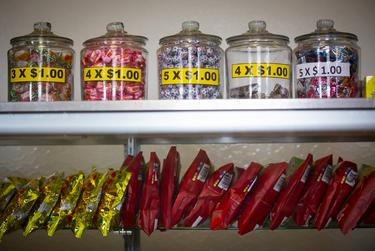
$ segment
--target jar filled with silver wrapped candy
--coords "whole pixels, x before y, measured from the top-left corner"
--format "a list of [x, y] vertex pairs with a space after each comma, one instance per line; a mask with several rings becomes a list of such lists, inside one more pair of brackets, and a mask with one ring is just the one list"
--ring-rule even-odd
[[297, 46], [294, 51], [296, 66], [295, 73], [296, 77], [295, 84], [295, 94], [297, 98], [343, 98], [360, 97], [360, 89], [359, 74], [360, 70], [359, 63], [360, 49], [357, 43], [358, 39], [356, 35], [350, 33], [335, 31], [333, 20], [325, 19], [317, 21], [317, 28], [314, 32], [296, 37], [295, 40]]
[[288, 37], [271, 33], [266, 30], [266, 24], [264, 21], [256, 20], [248, 23], [249, 30], [241, 35], [231, 37], [226, 40], [229, 46], [225, 53], [226, 57], [226, 70], [228, 83], [227, 90], [229, 98], [240, 98], [244, 99], [253, 98], [257, 99], [280, 98], [291, 98], [291, 58], [292, 50], [288, 45], [289, 41]]
[[158, 60], [159, 82], [159, 99], [218, 99], [223, 98], [224, 84], [223, 72], [224, 52], [219, 46], [221, 42], [221, 38], [217, 36], [205, 34], [199, 31], [199, 23], [195, 21], [187, 21], [182, 23], [182, 31], [174, 35], [165, 37], [160, 40], [160, 47], [157, 52]]

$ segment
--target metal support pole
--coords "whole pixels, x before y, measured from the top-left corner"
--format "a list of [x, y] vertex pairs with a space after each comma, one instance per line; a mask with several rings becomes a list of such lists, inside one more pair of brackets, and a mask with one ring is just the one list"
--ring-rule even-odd
[[[140, 251], [140, 231], [137, 227], [135, 229], [123, 231], [124, 245], [124, 251]], [[139, 151], [140, 147], [137, 143], [136, 139], [132, 138], [128, 138], [127, 142], [124, 146], [124, 156], [126, 159], [127, 155], [131, 155], [135, 156]]]

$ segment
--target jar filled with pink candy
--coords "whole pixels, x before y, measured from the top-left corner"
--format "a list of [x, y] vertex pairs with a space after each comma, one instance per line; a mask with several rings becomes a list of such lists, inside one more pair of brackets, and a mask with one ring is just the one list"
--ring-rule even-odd
[[131, 35], [124, 30], [124, 24], [121, 22], [115, 22], [107, 24], [107, 32], [105, 35], [87, 40], [83, 44], [84, 47], [81, 52], [81, 73], [82, 99], [90, 101], [125, 100], [140, 100], [146, 98], [146, 77], [147, 51], [144, 47], [147, 41], [147, 37]]

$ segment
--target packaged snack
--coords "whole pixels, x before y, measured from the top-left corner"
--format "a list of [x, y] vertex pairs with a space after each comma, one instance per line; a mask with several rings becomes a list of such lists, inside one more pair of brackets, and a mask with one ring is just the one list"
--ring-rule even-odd
[[139, 226], [147, 235], [151, 235], [151, 234], [158, 226], [158, 222], [160, 214], [160, 194], [159, 190], [160, 182], [160, 161], [157, 156], [155, 152], [150, 152], [150, 160], [148, 164], [148, 169], [145, 178], [145, 183], [144, 183], [142, 196], [139, 213]]
[[103, 191], [101, 200], [98, 207], [98, 227], [103, 235], [103, 236], [107, 236], [110, 230], [115, 226], [119, 226], [119, 216], [122, 205], [125, 198], [125, 193], [128, 185], [131, 178], [131, 173], [123, 169], [121, 170], [109, 170], [107, 174], [107, 178], [106, 182], [103, 187]]
[[343, 203], [347, 197], [353, 189], [357, 181], [357, 166], [355, 163], [347, 161], [343, 161], [339, 163], [337, 168], [334, 172], [333, 176], [326, 193], [318, 210], [315, 221], [315, 227], [320, 230], [327, 226], [332, 219], [336, 218]]
[[286, 171], [288, 167], [288, 163], [284, 162], [279, 163], [275, 163], [269, 164], [267, 168], [263, 171], [252, 192], [248, 199], [246, 200], [243, 211], [239, 218], [238, 224], [239, 230], [239, 234], [242, 235], [253, 230], [258, 227], [262, 226], [265, 220], [272, 208], [274, 203], [277, 199], [280, 193], [283, 188], [286, 176]]
[[177, 151], [175, 146], [172, 146], [169, 151], [167, 157], [164, 161], [161, 176], [161, 219], [162, 225], [165, 229], [169, 229], [173, 226], [172, 223], [172, 209], [177, 193], [180, 170], [180, 157]]
[[18, 190], [28, 182], [28, 180], [23, 178], [10, 176], [12, 177], [5, 178], [0, 184], [0, 216], [2, 215], [1, 214], [4, 210]]
[[347, 203], [338, 215], [337, 218], [341, 230], [344, 234], [348, 234], [357, 224], [375, 200], [375, 167], [363, 165], [360, 172], [359, 182], [356, 186], [354, 191], [349, 199]]
[[293, 218], [295, 223], [299, 225], [308, 225], [310, 220], [316, 215], [318, 209], [321, 202], [330, 182], [332, 174], [332, 155], [329, 155], [314, 162], [314, 166], [306, 185], [306, 191], [301, 198], [297, 204]]
[[313, 156], [310, 153], [305, 160], [294, 157], [290, 160], [286, 178], [286, 187], [281, 193], [276, 203], [271, 211], [270, 218], [271, 221], [269, 227], [272, 230], [276, 229], [292, 215], [297, 204], [304, 191], [308, 177], [309, 176], [313, 160]]
[[217, 204], [221, 200], [223, 196], [228, 190], [232, 182], [234, 174], [234, 167], [233, 163], [228, 163], [220, 168], [216, 171], [209, 177], [202, 190], [200, 194], [194, 207], [187, 216], [184, 221], [184, 225], [187, 227], [195, 227], [206, 220], [211, 215]]
[[131, 173], [131, 177], [127, 189], [126, 194], [126, 198], [124, 201], [121, 211], [121, 223], [123, 227], [127, 228], [131, 228], [135, 227], [141, 194], [142, 192], [142, 187], [144, 172], [144, 164], [145, 166], [143, 155], [140, 151], [129, 164], [126, 168], [122, 168]]
[[368, 224], [375, 224], [375, 201], [373, 201], [372, 205], [369, 209], [364, 217], [363, 222], [363, 223]]
[[83, 186], [84, 180], [84, 175], [82, 171], [78, 173], [67, 177], [62, 187], [61, 192], [60, 200], [55, 207], [50, 215], [48, 219], [47, 228], [47, 233], [49, 237], [53, 236], [56, 230], [61, 227], [65, 226], [71, 222], [72, 214], [76, 206], [81, 194]]
[[7, 232], [20, 228], [27, 218], [29, 214], [40, 195], [39, 185], [42, 180], [40, 179], [33, 179], [20, 189], [20, 190], [11, 201], [4, 212], [3, 212], [2, 216], [0, 220], [0, 240], [2, 239], [3, 235]]
[[365, 79], [365, 84], [364, 97], [369, 98], [375, 98], [375, 76], [366, 76]]
[[122, 163], [122, 168], [124, 168], [128, 167], [130, 163], [131, 163], [134, 158], [135, 157], [131, 155], [127, 155], [125, 159], [124, 160], [123, 165]]
[[58, 175], [53, 175], [49, 177], [43, 185], [40, 190], [41, 194], [38, 201], [40, 202], [36, 209], [30, 217], [27, 224], [23, 234], [26, 236], [30, 234], [33, 231], [45, 225], [49, 216], [50, 215], [60, 196], [61, 190], [64, 183], [63, 174], [56, 174]]
[[87, 227], [92, 226], [92, 222], [102, 195], [102, 189], [105, 182], [107, 178], [107, 176], [100, 173], [93, 169], [91, 173], [84, 182], [82, 195], [80, 200], [74, 212], [72, 221], [73, 231], [76, 238], [81, 238], [83, 233]]
[[229, 191], [225, 194], [223, 198], [217, 205], [213, 213], [212, 212], [210, 227], [213, 230], [225, 229], [230, 225], [237, 219], [239, 215], [244, 202], [246, 198], [250, 193], [255, 184], [258, 179], [259, 172], [262, 170], [262, 166], [256, 162], [252, 162], [239, 178], [234, 182], [232, 187], [230, 187]]
[[192, 208], [196, 202], [199, 195], [202, 190], [205, 183], [207, 179], [212, 172], [213, 168], [209, 159], [205, 151], [201, 149], [198, 154], [193, 161], [182, 179], [180, 183], [179, 190], [178, 194], [172, 208], [172, 226], [178, 224], [189, 212], [188, 210]]

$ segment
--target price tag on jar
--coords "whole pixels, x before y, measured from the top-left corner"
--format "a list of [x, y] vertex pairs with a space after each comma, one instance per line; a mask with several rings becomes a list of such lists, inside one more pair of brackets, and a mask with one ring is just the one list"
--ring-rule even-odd
[[318, 62], [316, 63], [305, 63], [296, 65], [296, 71], [297, 79], [316, 77], [350, 77], [350, 63], [334, 62]]
[[274, 78], [289, 79], [290, 77], [290, 66], [287, 64], [279, 64], [259, 63], [254, 63], [250, 64], [233, 64], [232, 67], [232, 78], [238, 78], [261, 77], [265, 77]]
[[84, 82], [91, 81], [119, 81], [136, 82], [140, 82], [141, 80], [142, 73], [141, 69], [133, 68], [128, 68], [108, 67], [92, 67], [88, 68], [84, 68], [83, 77]]
[[163, 69], [161, 79], [162, 85], [166, 85], [189, 84], [195, 84], [219, 86], [219, 69], [193, 68], [170, 68], [168, 69]]
[[63, 68], [38, 67], [37, 67], [27, 67], [23, 68], [11, 68], [10, 71], [10, 82], [12, 83], [29, 82], [48, 82], [65, 83], [65, 78], [66, 80], [65, 73], [65, 69]]

